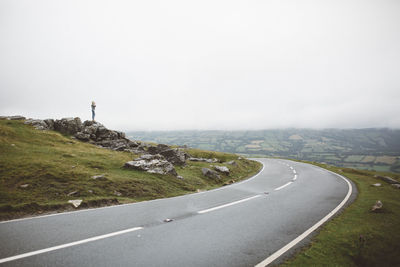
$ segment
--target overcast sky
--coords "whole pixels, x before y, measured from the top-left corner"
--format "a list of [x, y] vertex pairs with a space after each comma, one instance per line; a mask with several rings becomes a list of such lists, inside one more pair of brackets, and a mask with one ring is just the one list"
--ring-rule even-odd
[[20, 115], [37, 118], [81, 117], [83, 121], [91, 117], [90, 104], [93, 99], [97, 104], [96, 119], [109, 128], [124, 130], [238, 129], [261, 129], [295, 127], [302, 128], [331, 128], [400, 127], [400, 0], [288, 1], [283, 0], [201, 1], [153, 0], [139, 1], [25, 0], [0, 0], [0, 115]]

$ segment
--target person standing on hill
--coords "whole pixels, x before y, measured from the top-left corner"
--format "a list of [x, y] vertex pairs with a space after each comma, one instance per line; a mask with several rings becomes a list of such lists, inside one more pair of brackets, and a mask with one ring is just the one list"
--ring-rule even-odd
[[91, 105], [92, 115], [92, 121], [96, 120], [95, 119], [95, 111], [96, 105], [94, 101], [93, 100]]

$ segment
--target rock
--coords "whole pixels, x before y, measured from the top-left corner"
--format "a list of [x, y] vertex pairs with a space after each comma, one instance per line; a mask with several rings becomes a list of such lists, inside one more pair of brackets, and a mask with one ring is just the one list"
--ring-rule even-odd
[[144, 155], [143, 155], [139, 158], [135, 160], [131, 161], [125, 163], [124, 167], [126, 168], [139, 170], [144, 171], [146, 171], [150, 173], [156, 173], [165, 175], [168, 174], [175, 176], [177, 176], [178, 175], [173, 165], [169, 162], [161, 155], [158, 154], [154, 155], [146, 154]]
[[400, 184], [392, 184], [392, 188], [393, 187], [397, 189], [400, 189]]
[[397, 184], [400, 183], [396, 180], [392, 178], [387, 176], [383, 176], [375, 175], [374, 177], [382, 180], [383, 181], [384, 181], [390, 184]]
[[217, 171], [222, 173], [228, 175], [230, 174], [230, 170], [225, 166], [215, 166], [214, 169], [217, 170]]
[[77, 195], [79, 194], [79, 191], [74, 191], [72, 192], [71, 192], [67, 194], [68, 196]]
[[81, 132], [79, 132], [75, 134], [74, 137], [79, 140], [83, 141], [87, 141], [86, 142], [90, 140], [90, 134], [85, 133]]
[[88, 190], [88, 193], [93, 193], [93, 190]]
[[68, 203], [71, 203], [75, 208], [79, 207], [82, 202], [82, 200], [78, 199], [74, 200], [69, 200]]
[[202, 168], [202, 174], [207, 177], [217, 180], [220, 180], [221, 178], [217, 172], [207, 168]]
[[230, 180], [224, 183], [223, 186], [229, 185], [235, 183], [235, 180], [231, 179], [233, 180]]
[[24, 124], [31, 125], [36, 129], [39, 130], [47, 130], [49, 129], [47, 124], [42, 120], [34, 119], [29, 119], [25, 121]]
[[181, 166], [185, 165], [186, 161], [190, 156], [187, 153], [180, 149], [176, 148], [172, 148], [167, 145], [163, 144], [160, 144], [156, 146], [151, 146], [147, 148], [147, 152], [154, 155], [159, 154], [165, 157], [165, 159], [175, 165], [179, 165]]
[[26, 188], [30, 185], [28, 184], [24, 184], [20, 185], [20, 188]]
[[370, 186], [379, 187], [382, 185], [379, 183], [374, 183], [376, 184], [373, 184]]
[[218, 162], [218, 159], [214, 158], [212, 159], [202, 158], [198, 158], [190, 157], [189, 159], [190, 161], [205, 162], [210, 163], [214, 163]]
[[187, 153], [178, 149], [168, 149], [161, 152], [159, 153], [162, 155], [166, 158], [166, 160], [170, 162], [175, 165], [179, 165], [181, 166], [186, 164], [186, 160], [188, 157]]
[[54, 130], [54, 120], [52, 119], [45, 119], [44, 121], [46, 124], [48, 129], [50, 130]]
[[168, 218], [163, 221], [165, 222], [172, 222], [173, 220], [174, 219], [170, 219]]
[[374, 211], [375, 212], [381, 209], [382, 209], [383, 205], [383, 203], [379, 200], [377, 201], [376, 202], [373, 206], [372, 205], [371, 211]]
[[113, 194], [117, 196], [121, 196], [123, 194], [117, 191], [113, 191], [115, 192]]
[[147, 152], [154, 155], [157, 154], [161, 154], [159, 153], [169, 149], [171, 148], [167, 145], [163, 144], [159, 144], [156, 146], [152, 146], [148, 147]]
[[237, 161], [231, 160], [233, 161], [225, 162], [230, 165], [236, 166], [239, 165], [235, 162]]
[[73, 135], [82, 130], [82, 123], [80, 119], [81, 118], [75, 117], [77, 118], [63, 118], [60, 120], [56, 120], [54, 123], [54, 129], [64, 134], [68, 134]]
[[92, 179], [99, 180], [106, 180], [105, 174], [100, 174], [102, 175], [96, 175], [91, 177]]
[[181, 180], [185, 180], [184, 179], [182, 176], [178, 175], [177, 178]]

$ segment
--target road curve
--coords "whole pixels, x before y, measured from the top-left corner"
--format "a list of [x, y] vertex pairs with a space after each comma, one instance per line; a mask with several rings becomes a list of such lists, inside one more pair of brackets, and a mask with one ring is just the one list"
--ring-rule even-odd
[[260, 173], [246, 181], [210, 191], [177, 197], [103, 208], [9, 221], [0, 223], [0, 264], [6, 266], [251, 266], [264, 266], [272, 262], [277, 263], [297, 247], [304, 244], [304, 238], [353, 198], [355, 191], [345, 178], [312, 165], [285, 160], [269, 159], [258, 159], [265, 166]]

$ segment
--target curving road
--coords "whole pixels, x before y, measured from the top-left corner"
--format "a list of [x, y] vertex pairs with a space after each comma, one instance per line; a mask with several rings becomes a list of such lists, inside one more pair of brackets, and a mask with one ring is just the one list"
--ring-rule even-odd
[[38, 217], [4, 222], [0, 223], [0, 265], [9, 266], [231, 266], [264, 266], [270, 263], [277, 263], [307, 241], [307, 236], [339, 209], [353, 198], [355, 193], [350, 183], [344, 178], [314, 166], [291, 161], [271, 159], [257, 159], [264, 164], [263, 170], [251, 179], [215, 190], [173, 198]]

